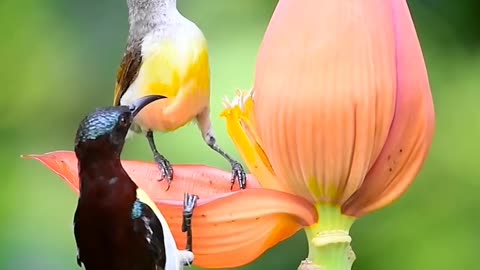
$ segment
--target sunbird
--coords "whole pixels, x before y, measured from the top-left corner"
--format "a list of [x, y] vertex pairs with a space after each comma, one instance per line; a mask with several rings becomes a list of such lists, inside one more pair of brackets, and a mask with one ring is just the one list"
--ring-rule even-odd
[[75, 153], [78, 160], [80, 187], [80, 194], [74, 217], [74, 234], [78, 250], [77, 263], [87, 270], [173, 270], [183, 269], [187, 265], [191, 265], [194, 255], [191, 249], [191, 218], [198, 196], [186, 193], [184, 200], [184, 222], [182, 230], [187, 232], [187, 250], [178, 250], [171, 231], [165, 219], [153, 202], [143, 190], [139, 189], [122, 167], [120, 157], [127, 133], [134, 118], [142, 108], [154, 101], [165, 97], [162, 96], [146, 96], [134, 102], [129, 106], [120, 106], [100, 108], [86, 116], [81, 122], [76, 135], [75, 144]]
[[210, 118], [210, 75], [207, 42], [200, 28], [181, 14], [177, 9], [176, 0], [127, 0], [128, 11], [129, 31], [126, 48], [118, 70], [114, 93], [114, 105], [128, 105], [141, 97], [148, 95], [162, 95], [169, 98], [154, 102], [139, 114], [132, 125], [130, 134], [146, 134], [155, 161], [162, 172], [162, 176], [160, 180], [167, 179], [169, 187], [173, 177], [173, 170], [169, 161], [158, 151], [154, 141], [153, 131], [172, 132], [182, 127], [190, 122], [195, 121], [206, 144], [230, 162], [232, 170], [232, 186], [238, 180], [240, 188], [244, 189], [246, 185], [246, 174], [241, 164], [227, 153], [217, 144]]

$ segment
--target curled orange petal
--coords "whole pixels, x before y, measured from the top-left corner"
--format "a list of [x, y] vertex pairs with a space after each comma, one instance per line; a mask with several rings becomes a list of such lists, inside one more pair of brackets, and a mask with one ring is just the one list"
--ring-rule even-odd
[[[207, 268], [225, 268], [238, 267], [252, 262], [267, 250], [282, 241], [290, 237], [304, 226], [311, 225], [318, 219], [314, 206], [304, 199], [287, 193], [265, 189], [249, 189], [230, 193], [210, 199], [199, 200], [192, 219], [193, 237], [193, 250], [195, 254], [194, 265]], [[186, 244], [185, 233], [181, 233], [182, 211], [181, 202], [161, 201], [155, 201], [157, 205], [169, 224], [178, 246], [182, 246]]]
[[434, 106], [429, 84], [427, 71], [419, 41], [411, 15], [406, 1], [391, 0], [389, 4], [391, 8], [392, 16], [395, 23], [396, 45], [397, 91], [395, 115], [389, 131], [389, 135], [380, 155], [366, 176], [362, 187], [342, 206], [342, 211], [346, 214], [358, 217], [382, 208], [392, 203], [402, 195], [413, 182], [425, 161], [433, 139], [435, 124]]
[[[288, 238], [304, 226], [310, 225], [318, 220], [317, 213], [313, 205], [303, 198], [283, 192], [260, 188], [255, 178], [250, 175], [247, 178], [247, 189], [240, 191], [230, 191], [230, 173], [206, 166], [186, 165], [174, 165], [174, 177], [170, 189], [166, 192], [166, 183], [158, 182], [160, 172], [155, 163], [137, 161], [123, 160], [122, 164], [135, 183], [151, 197], [164, 216], [172, 231], [177, 245], [181, 250], [186, 243], [185, 233], [181, 232], [183, 197], [185, 191], [197, 194], [200, 198], [194, 211], [193, 224], [193, 247], [195, 255], [194, 265], [207, 268], [228, 268], [241, 266], [250, 263], [276, 244]], [[75, 154], [70, 151], [57, 151], [38, 155], [27, 155], [23, 157], [37, 159], [67, 182], [71, 188], [78, 193], [79, 189], [77, 162]]]

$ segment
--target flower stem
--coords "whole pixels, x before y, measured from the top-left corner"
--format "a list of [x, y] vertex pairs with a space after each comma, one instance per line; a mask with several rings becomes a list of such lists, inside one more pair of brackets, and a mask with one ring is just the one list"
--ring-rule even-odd
[[355, 258], [354, 253], [350, 245], [351, 239], [349, 232], [351, 226], [356, 218], [348, 216], [342, 214], [339, 207], [330, 205], [320, 204], [315, 204], [319, 215], [319, 221], [315, 224], [305, 229], [309, 246], [309, 252], [308, 259], [303, 262], [299, 269], [339, 270], [350, 270]]

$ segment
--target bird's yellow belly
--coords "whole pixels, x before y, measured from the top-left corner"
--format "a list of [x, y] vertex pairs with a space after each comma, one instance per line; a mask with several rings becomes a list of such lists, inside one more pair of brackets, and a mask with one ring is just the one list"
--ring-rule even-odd
[[209, 107], [210, 97], [210, 76], [208, 54], [206, 47], [200, 46], [196, 49], [187, 50], [187, 52], [179, 50], [175, 44], [164, 43], [153, 55], [146, 57], [140, 69], [134, 89], [132, 89], [135, 94], [133, 96], [137, 98], [148, 95], [162, 95], [168, 97], [155, 102], [144, 108], [136, 118], [135, 122], [145, 130], [163, 131], [163, 132], [175, 130], [183, 126], [195, 118], [196, 116]]
[[[176, 98], [159, 100], [150, 104], [141, 111], [136, 117], [135, 122], [138, 125], [144, 130], [151, 130], [165, 132], [173, 131], [185, 125], [194, 119], [199, 114], [208, 107], [209, 96], [199, 97], [185, 97], [180, 100]], [[152, 90], [152, 94], [156, 94]]]

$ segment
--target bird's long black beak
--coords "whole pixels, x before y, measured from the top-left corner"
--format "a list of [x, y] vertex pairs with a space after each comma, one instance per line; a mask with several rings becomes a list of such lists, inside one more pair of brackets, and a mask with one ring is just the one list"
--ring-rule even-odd
[[148, 95], [150, 96], [145, 96], [135, 101], [134, 103], [130, 105], [130, 110], [132, 113], [132, 118], [133, 118], [146, 106], [152, 102], [157, 100], [166, 98], [165, 96], [159, 95]]

